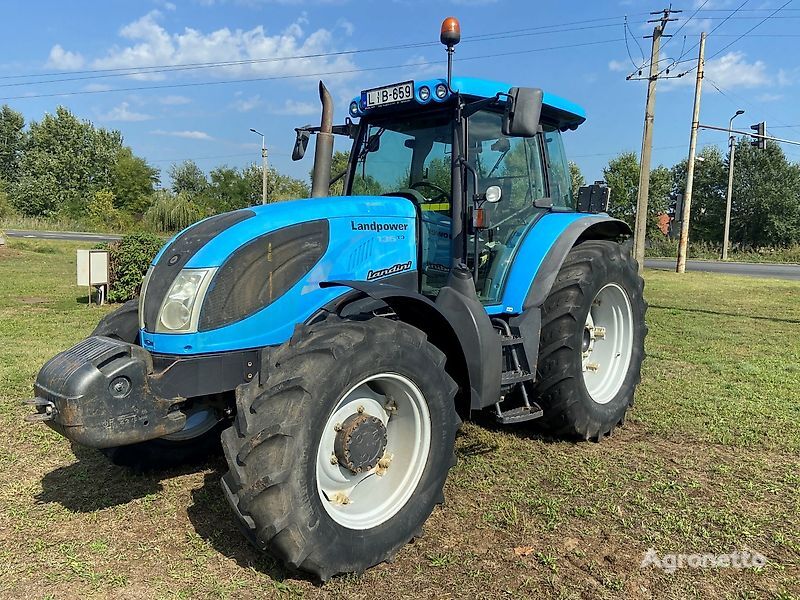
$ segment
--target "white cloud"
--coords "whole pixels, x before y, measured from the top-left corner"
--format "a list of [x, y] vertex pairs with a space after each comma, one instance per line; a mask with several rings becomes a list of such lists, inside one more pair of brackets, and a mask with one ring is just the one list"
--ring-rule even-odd
[[[63, 68], [74, 68], [86, 61], [95, 69], [143, 68], [159, 65], [174, 65], [191, 63], [255, 61], [242, 64], [200, 69], [173, 71], [169, 77], [195, 76], [202, 77], [262, 77], [310, 74], [329, 71], [347, 71], [355, 67], [350, 56], [316, 56], [337, 50], [337, 42], [344, 36], [329, 29], [321, 28], [308, 32], [304, 31], [309, 21], [303, 14], [280, 33], [269, 36], [261, 24], [249, 30], [222, 28], [205, 32], [188, 27], [180, 31], [169, 32], [160, 22], [161, 12], [154, 10], [122, 27], [118, 33], [127, 43], [109, 48], [105, 54], [90, 61], [57, 45], [51, 51], [51, 61], [58, 61]], [[157, 80], [166, 78], [166, 73], [145, 73], [129, 76], [137, 79]], [[342, 80], [351, 76], [343, 74], [327, 78]], [[289, 57], [315, 55], [313, 58], [293, 59]]]
[[630, 64], [622, 60], [617, 60], [613, 59], [609, 61], [608, 66], [609, 70], [615, 72], [619, 72], [630, 71], [632, 67]]
[[273, 110], [273, 114], [300, 116], [318, 114], [321, 109], [319, 105], [308, 102], [296, 101], [291, 99], [287, 99], [282, 107]]
[[249, 97], [241, 97], [239, 93], [237, 99], [232, 103], [232, 107], [241, 112], [248, 112], [258, 107], [263, 103], [259, 94]]
[[154, 130], [149, 133], [156, 135], [176, 137], [187, 139], [210, 141], [215, 139], [207, 133], [202, 131], [194, 130], [166, 131], [164, 130]]
[[130, 110], [130, 106], [128, 102], [123, 102], [112, 109], [107, 113], [96, 116], [98, 121], [109, 121], [132, 122], [136, 122], [149, 120], [153, 118], [151, 115], [140, 113]]
[[164, 105], [182, 105], [187, 104], [193, 101], [189, 98], [184, 96], [176, 95], [168, 95], [159, 99], [159, 102]]
[[61, 45], [57, 44], [51, 48], [46, 66], [62, 70], [76, 70], [81, 68], [84, 64], [84, 58], [80, 53], [67, 51]]
[[[753, 62], [747, 62], [745, 53], [738, 51], [731, 51], [717, 58], [706, 61], [705, 66], [705, 77], [722, 89], [743, 88], [753, 88], [772, 83], [773, 78], [768, 72], [767, 66], [763, 61], [757, 60]], [[680, 78], [664, 79], [663, 89], [667, 90], [676, 87], [693, 87], [695, 83], [695, 76], [693, 72]], [[682, 66], [690, 68], [694, 65], [690, 63]], [[673, 69], [671, 74], [676, 74], [677, 69]], [[713, 91], [713, 87], [709, 87], [709, 91]]]
[[705, 72], [708, 77], [721, 87], [727, 88], [740, 87], [750, 88], [763, 85], [770, 82], [765, 62], [758, 60], [749, 64], [745, 59], [745, 53], [736, 51], [725, 54], [718, 58], [707, 61], [705, 65]]

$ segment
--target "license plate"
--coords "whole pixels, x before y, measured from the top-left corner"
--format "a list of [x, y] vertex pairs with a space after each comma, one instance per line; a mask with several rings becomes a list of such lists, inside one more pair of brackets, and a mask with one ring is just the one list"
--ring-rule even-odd
[[410, 101], [414, 98], [414, 81], [410, 81], [383, 87], [367, 90], [363, 93], [366, 97], [366, 105], [367, 109]]

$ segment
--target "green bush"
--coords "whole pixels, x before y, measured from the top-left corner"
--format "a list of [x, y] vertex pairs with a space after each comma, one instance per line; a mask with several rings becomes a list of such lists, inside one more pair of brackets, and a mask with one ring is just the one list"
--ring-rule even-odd
[[139, 233], [126, 236], [119, 241], [100, 246], [109, 251], [109, 269], [110, 273], [109, 298], [110, 302], [124, 302], [133, 298], [139, 294], [143, 276], [146, 272], [150, 263], [164, 243], [163, 239], [152, 234]]

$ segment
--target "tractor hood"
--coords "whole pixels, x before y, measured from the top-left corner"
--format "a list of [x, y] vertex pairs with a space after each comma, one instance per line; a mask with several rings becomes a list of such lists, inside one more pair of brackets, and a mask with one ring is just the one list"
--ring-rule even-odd
[[287, 340], [295, 323], [301, 322], [343, 292], [341, 288], [320, 288], [320, 282], [341, 279], [371, 280], [416, 270], [416, 209], [410, 200], [397, 197], [350, 196], [307, 199], [253, 207], [210, 217], [177, 234], [157, 253], [143, 285], [140, 312], [143, 345], [151, 351], [172, 354], [190, 354], [220, 351], [230, 347], [232, 339], [253, 340], [243, 345], [240, 340], [235, 346], [257, 348]]

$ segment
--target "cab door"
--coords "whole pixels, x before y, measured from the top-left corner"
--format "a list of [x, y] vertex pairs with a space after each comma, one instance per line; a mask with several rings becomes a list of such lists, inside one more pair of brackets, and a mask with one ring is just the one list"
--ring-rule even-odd
[[[480, 299], [485, 305], [499, 302], [505, 282], [516, 248], [531, 225], [546, 211], [547, 181], [543, 157], [544, 149], [541, 132], [531, 138], [507, 137], [502, 134], [502, 113], [486, 110], [472, 115], [468, 122], [468, 161], [478, 175], [478, 193], [483, 194], [489, 186], [499, 186], [502, 192], [501, 200], [494, 204], [486, 203], [482, 206], [490, 227], [474, 232], [471, 236], [468, 251], [468, 263], [474, 268], [477, 260], [478, 274], [476, 285]], [[470, 182], [467, 198], [472, 198], [473, 192]]]

